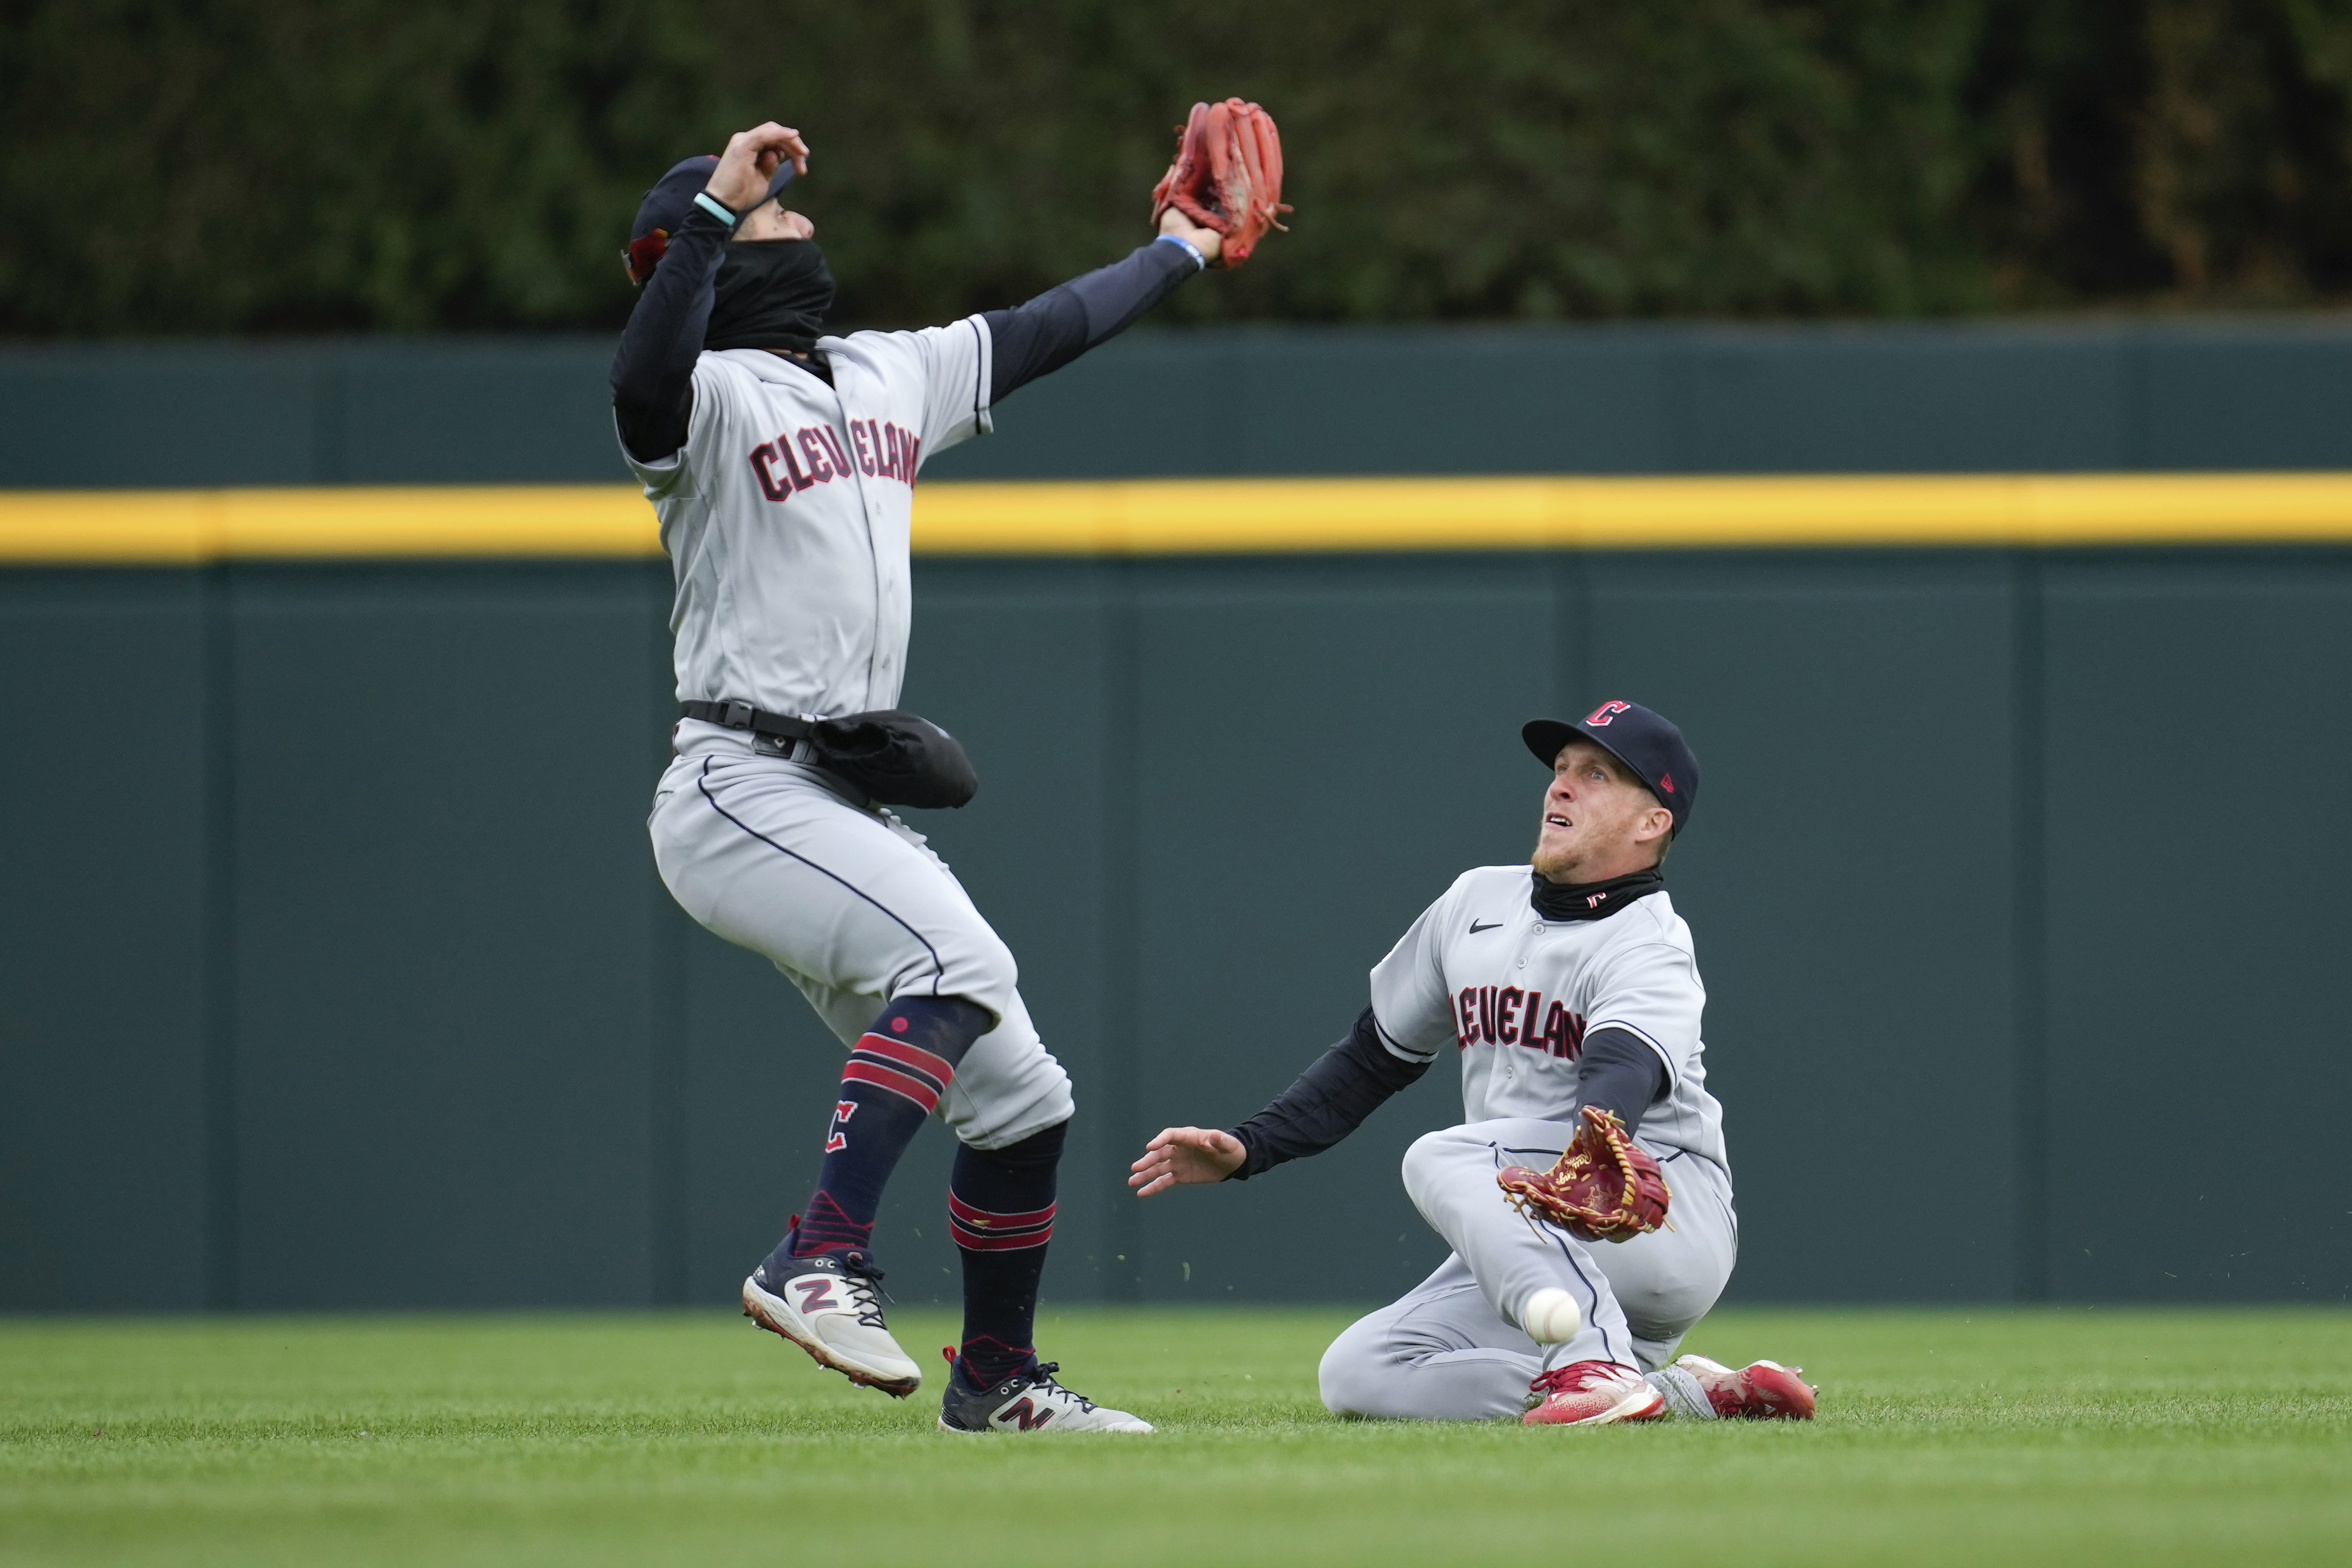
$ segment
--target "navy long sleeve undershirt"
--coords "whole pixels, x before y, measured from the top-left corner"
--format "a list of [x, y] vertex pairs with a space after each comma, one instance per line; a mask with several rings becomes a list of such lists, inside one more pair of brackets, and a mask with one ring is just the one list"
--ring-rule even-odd
[[[698, 209], [681, 225], [632, 312], [611, 372], [615, 411], [623, 443], [638, 461], [658, 462], [684, 445], [693, 406], [692, 371], [707, 329], [717, 271], [730, 231], [716, 218]], [[1121, 331], [1200, 268], [1191, 253], [1179, 246], [1153, 241], [1118, 261], [1057, 286], [1017, 308], [985, 312], [992, 345], [991, 405], [1029, 382], [1052, 371]]]
[[[1347, 1037], [1332, 1046], [1260, 1113], [1230, 1131], [1245, 1147], [1244, 1162], [1226, 1179], [1245, 1180], [1286, 1161], [1320, 1153], [1342, 1140], [1397, 1092], [1421, 1078], [1430, 1063], [1404, 1061], [1387, 1049], [1368, 1007]], [[1628, 1030], [1608, 1028], [1587, 1036], [1582, 1044], [1579, 1103], [1615, 1113], [1631, 1135], [1665, 1085], [1665, 1069], [1654, 1051]]]
[[698, 206], [675, 233], [631, 312], [611, 372], [617, 426], [626, 451], [642, 462], [657, 463], [677, 452], [687, 440], [692, 407], [692, 372], [701, 349], [712, 307], [716, 276], [732, 231], [729, 225]]
[[1048, 374], [1126, 329], [1200, 269], [1191, 252], [1176, 245], [1153, 241], [1137, 248], [1124, 258], [1059, 285], [1018, 308], [984, 312], [992, 340], [992, 406], [1031, 380]]
[[1328, 1049], [1262, 1111], [1231, 1131], [1246, 1150], [1244, 1161], [1227, 1179], [1245, 1180], [1279, 1164], [1323, 1152], [1346, 1137], [1393, 1094], [1422, 1078], [1431, 1063], [1400, 1058], [1383, 1043], [1370, 1007], [1360, 1013], [1349, 1033]]
[[1636, 1132], [1647, 1110], [1666, 1088], [1665, 1067], [1655, 1051], [1629, 1030], [1608, 1027], [1588, 1035], [1582, 1043], [1578, 1098], [1580, 1104], [1615, 1113], [1629, 1136]]

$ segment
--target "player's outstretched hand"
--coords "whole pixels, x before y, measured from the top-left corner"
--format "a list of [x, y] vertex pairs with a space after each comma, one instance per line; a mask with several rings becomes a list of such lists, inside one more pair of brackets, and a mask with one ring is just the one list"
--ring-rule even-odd
[[1192, 244], [1208, 265], [1214, 266], [1222, 256], [1223, 236], [1215, 230], [1196, 225], [1181, 210], [1171, 206], [1160, 217], [1158, 231], [1162, 235], [1172, 235]]
[[1223, 1180], [1243, 1164], [1246, 1152], [1239, 1140], [1224, 1131], [1187, 1126], [1165, 1129], [1148, 1143], [1145, 1154], [1132, 1164], [1129, 1183], [1139, 1197], [1149, 1197], [1174, 1185], [1207, 1184]]
[[710, 196], [738, 214], [762, 199], [772, 178], [783, 160], [789, 157], [797, 174], [806, 174], [809, 150], [799, 131], [771, 121], [731, 136], [706, 188]]

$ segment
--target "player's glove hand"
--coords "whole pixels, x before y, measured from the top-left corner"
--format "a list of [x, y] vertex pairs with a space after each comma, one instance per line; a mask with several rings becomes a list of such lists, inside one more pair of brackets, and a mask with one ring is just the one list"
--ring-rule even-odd
[[1284, 229], [1278, 215], [1293, 210], [1280, 199], [1284, 168], [1278, 132], [1272, 116], [1255, 103], [1230, 98], [1219, 104], [1195, 104], [1186, 125], [1180, 129], [1176, 157], [1154, 190], [1152, 218], [1155, 227], [1171, 208], [1222, 236], [1221, 256], [1213, 265], [1231, 268], [1242, 266], [1268, 228]]
[[1613, 1113], [1585, 1106], [1576, 1136], [1551, 1168], [1540, 1174], [1522, 1166], [1505, 1167], [1495, 1178], [1511, 1204], [1531, 1218], [1546, 1219], [1584, 1240], [1620, 1241], [1657, 1229], [1666, 1219], [1671, 1195], [1656, 1161], [1633, 1144]]

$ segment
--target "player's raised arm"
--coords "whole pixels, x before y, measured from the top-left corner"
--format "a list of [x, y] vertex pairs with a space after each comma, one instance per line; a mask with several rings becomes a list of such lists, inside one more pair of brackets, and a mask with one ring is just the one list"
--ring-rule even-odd
[[992, 340], [990, 402], [992, 405], [1026, 383], [1056, 370], [1126, 329], [1215, 257], [1220, 236], [1171, 210], [1162, 220], [1162, 235], [1121, 260], [1058, 285], [1015, 308], [988, 311], [983, 316]]
[[1196, 105], [1180, 137], [1176, 159], [1153, 192], [1156, 238], [1120, 260], [1057, 286], [1016, 308], [984, 313], [992, 341], [990, 400], [992, 404], [1030, 381], [1051, 372], [1123, 330], [1201, 269], [1240, 266], [1281, 212], [1281, 152], [1274, 120], [1261, 107], [1232, 99], [1216, 105]]
[[630, 316], [610, 374], [618, 431], [627, 454], [643, 463], [660, 464], [686, 444], [693, 405], [693, 372], [713, 309], [716, 277], [740, 217], [772, 199], [797, 173], [806, 173], [809, 151], [799, 131], [771, 121], [734, 135], [719, 158], [688, 159], [673, 167], [646, 196], [624, 260], [632, 280], [645, 288]]

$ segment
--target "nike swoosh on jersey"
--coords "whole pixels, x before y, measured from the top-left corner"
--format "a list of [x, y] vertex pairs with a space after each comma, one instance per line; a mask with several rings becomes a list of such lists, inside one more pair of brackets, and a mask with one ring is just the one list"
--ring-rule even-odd
[[1482, 925], [1474, 919], [1469, 928], [1469, 934], [1478, 934], [1484, 931], [1500, 928], [1504, 923], [1497, 922]]

